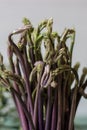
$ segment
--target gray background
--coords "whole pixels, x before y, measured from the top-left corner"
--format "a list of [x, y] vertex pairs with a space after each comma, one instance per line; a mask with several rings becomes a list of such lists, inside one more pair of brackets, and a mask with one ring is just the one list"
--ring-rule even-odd
[[[7, 39], [9, 32], [22, 26], [22, 21], [23, 17], [26, 17], [30, 19], [34, 26], [35, 26], [41, 21], [46, 18], [48, 18], [53, 17], [54, 21], [54, 30], [58, 31], [61, 34], [63, 31], [65, 27], [71, 28], [74, 27], [76, 31], [76, 39], [73, 58], [73, 65], [76, 61], [80, 61], [81, 63], [81, 67], [79, 73], [80, 74], [83, 66], [87, 66], [87, 59], [86, 55], [87, 51], [87, 1], [85, 0], [0, 0], [0, 51], [4, 56], [4, 63], [7, 64], [8, 64], [7, 57], [7, 52], [6, 48], [7, 44]], [[87, 102], [86, 100], [82, 100], [78, 109], [77, 113], [77, 117], [81, 115], [84, 116], [86, 115], [87, 117]]]

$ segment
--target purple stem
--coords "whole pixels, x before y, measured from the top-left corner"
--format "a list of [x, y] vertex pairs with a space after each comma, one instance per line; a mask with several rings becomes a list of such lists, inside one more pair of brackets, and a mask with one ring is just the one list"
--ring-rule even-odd
[[[15, 103], [16, 107], [18, 111], [19, 116], [23, 130], [28, 130], [28, 127], [27, 120], [23, 111], [23, 107], [22, 109], [21, 105], [19, 101], [14, 94], [13, 92], [12, 95], [12, 96]], [[15, 73], [15, 68], [12, 57], [11, 53], [11, 49], [9, 45], [8, 52], [9, 60], [11, 67], [13, 73]], [[13, 83], [15, 89], [19, 92], [18, 89], [19, 91], [18, 86], [14, 81], [14, 85]], [[18, 69], [17, 72], [19, 73], [20, 72], [18, 68], [18, 66], [17, 64], [17, 69]]]
[[13, 92], [14, 94], [17, 98], [19, 100], [20, 104], [23, 109], [28, 121], [28, 123], [29, 121], [32, 129], [32, 130], [36, 130], [35, 129], [33, 122], [32, 117], [30, 112], [28, 112], [26, 105], [22, 100], [19, 94], [14, 88], [10, 88], [12, 94]]
[[28, 96], [28, 101], [31, 113], [32, 117], [33, 115], [33, 105], [31, 93], [29, 81], [28, 77], [29, 78], [27, 74], [27, 71], [25, 65], [24, 60], [18, 48], [12, 40], [11, 37], [13, 34], [10, 34], [8, 38], [9, 39], [9, 43], [11, 46], [12, 48], [13, 46], [13, 50], [14, 52], [17, 56], [21, 65], [24, 75], [25, 85], [26, 83], [26, 88]]
[[78, 87], [76, 85], [73, 93], [73, 94], [71, 106], [70, 117], [69, 121], [69, 125], [68, 130], [73, 130], [74, 119], [75, 115], [76, 107], [77, 93]]
[[13, 99], [15, 103], [16, 107], [18, 111], [19, 117], [21, 122], [22, 128], [24, 130], [29, 130], [28, 127], [28, 125], [26, 117], [22, 107], [19, 101], [13, 92], [11, 92]]
[[47, 108], [46, 117], [45, 130], [50, 130], [51, 128], [51, 123], [52, 109], [52, 100], [51, 95], [52, 97], [51, 92], [51, 86], [48, 86], [48, 95]]
[[18, 75], [21, 76], [22, 76], [21, 73], [20, 66], [19, 65], [19, 61], [17, 57], [16, 59], [15, 70]]
[[43, 118], [44, 118], [43, 115], [44, 117], [43, 112], [43, 99], [42, 95], [43, 91], [43, 88], [40, 88], [38, 100], [38, 116], [39, 126], [39, 130], [44, 130], [44, 125]]
[[57, 113], [58, 109], [57, 111], [58, 106], [57, 102], [58, 104], [58, 91], [56, 87], [55, 91], [55, 94], [53, 107], [52, 116], [51, 129], [52, 130], [56, 130], [57, 126]]
[[23, 56], [26, 68], [28, 77], [29, 77], [31, 67], [30, 66], [28, 60], [26, 49], [26, 46], [24, 46], [23, 51]]
[[[21, 71], [19, 65], [19, 61], [17, 57], [16, 59], [15, 70], [16, 74], [20, 76], [21, 77], [22, 76]], [[20, 92], [23, 97], [24, 102], [26, 103], [27, 102], [26, 91], [24, 90], [24, 86], [25, 86], [24, 84], [22, 89], [21, 87], [22, 91], [21, 93], [19, 88], [18, 92]], [[23, 92], [24, 92], [24, 93], [23, 94]]]
[[43, 65], [43, 66], [39, 75], [38, 83], [36, 87], [37, 90], [36, 93], [34, 107], [34, 115], [33, 119], [35, 127], [36, 129], [37, 125], [37, 121], [38, 111], [38, 99], [40, 86], [40, 83], [43, 70], [44, 64]]
[[63, 106], [62, 119], [62, 130], [67, 130], [69, 128], [65, 128], [69, 125], [65, 123], [67, 122], [66, 119], [68, 120], [67, 117], [67, 115], [70, 116], [68, 115], [69, 111], [69, 104], [68, 99], [69, 95], [68, 92], [69, 94], [69, 89], [70, 89], [67, 83], [69, 75], [66, 75], [66, 80], [62, 82], [64, 83], [63, 86]]
[[57, 126], [57, 130], [61, 130], [62, 118], [62, 84], [61, 86], [62, 80], [62, 75], [59, 75], [58, 84], [58, 113]]

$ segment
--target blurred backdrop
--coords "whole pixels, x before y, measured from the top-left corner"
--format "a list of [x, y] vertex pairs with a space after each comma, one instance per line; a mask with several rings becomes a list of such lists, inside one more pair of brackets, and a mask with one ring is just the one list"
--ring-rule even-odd
[[[79, 72], [80, 75], [81, 71], [81, 70], [83, 66], [87, 66], [87, 24], [87, 1], [85, 0], [0, 0], [0, 52], [3, 54], [4, 58], [4, 62], [7, 66], [8, 65], [7, 54], [7, 49], [6, 51], [7, 45], [8, 34], [13, 30], [18, 28], [22, 26], [22, 21], [23, 17], [28, 17], [35, 27], [38, 23], [46, 18], [48, 18], [53, 17], [54, 21], [54, 30], [58, 31], [61, 34], [66, 26], [66, 28], [75, 28], [76, 32], [76, 37], [74, 50], [73, 61], [73, 65], [76, 61], [80, 61], [81, 65]], [[87, 122], [87, 100], [83, 100], [85, 99], [81, 100], [80, 105], [78, 109], [76, 118], [82, 117], [86, 118], [86, 124]]]

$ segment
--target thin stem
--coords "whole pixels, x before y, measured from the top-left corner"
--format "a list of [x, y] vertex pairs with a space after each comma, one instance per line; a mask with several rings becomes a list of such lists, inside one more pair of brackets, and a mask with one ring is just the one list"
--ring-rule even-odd
[[30, 130], [28, 128], [28, 124], [27, 119], [24, 112], [23, 108], [20, 103], [20, 102], [17, 98], [13, 92], [11, 92], [13, 99], [15, 103], [16, 107], [18, 111], [19, 117], [21, 122], [22, 128], [24, 130]]
[[[27, 98], [26, 98], [26, 91], [25, 91], [24, 86], [25, 86], [25, 83], [24, 82], [22, 82], [22, 86], [20, 87], [20, 84], [19, 84], [19, 91], [18, 92], [21, 92], [22, 95], [24, 100], [26, 104]], [[22, 74], [21, 74], [20, 66], [19, 66], [19, 60], [16, 58], [16, 63], [15, 63], [15, 71], [17, 75], [19, 75], [20, 79], [22, 78]], [[15, 82], [17, 82], [17, 80], [16, 81], [14, 80]], [[19, 82], [18, 82], [19, 83]]]
[[70, 114], [69, 125], [68, 130], [73, 130], [74, 119], [75, 115], [76, 107], [77, 93], [78, 88], [79, 87], [75, 86], [75, 89], [73, 93], [72, 101]]
[[44, 130], [44, 120], [43, 117], [44, 119], [43, 108], [43, 99], [42, 95], [44, 90], [45, 89], [41, 88], [40, 89], [38, 97], [38, 120], [39, 126], [39, 130]]
[[66, 121], [69, 110], [69, 105], [68, 101], [69, 93], [69, 89], [70, 89], [67, 82], [68, 82], [69, 76], [70, 73], [68, 72], [69, 73], [65, 72], [63, 76], [64, 76], [63, 81], [64, 85], [63, 83], [63, 106], [62, 119], [62, 130], [67, 130], [66, 126], [67, 128], [66, 123], [68, 121]]
[[32, 67], [33, 67], [35, 62], [34, 49], [34, 43], [32, 41], [31, 35], [29, 31], [27, 33], [28, 48], [28, 54], [31, 66]]
[[56, 130], [57, 126], [57, 116], [58, 112], [57, 114], [58, 110], [57, 107], [58, 109], [58, 103], [57, 105], [58, 101], [58, 88], [56, 88], [55, 91], [54, 104], [53, 105], [52, 116], [51, 129], [52, 130]]
[[35, 128], [37, 127], [37, 121], [38, 109], [38, 98], [40, 87], [40, 83], [43, 70], [44, 65], [43, 65], [39, 74], [39, 76], [38, 83], [36, 87], [37, 89], [35, 98], [34, 109], [34, 117], [33, 117]]
[[18, 58], [16, 58], [15, 69], [16, 74], [17, 74], [21, 77], [22, 76], [21, 73], [19, 62]]
[[30, 72], [31, 68], [29, 64], [28, 57], [27, 58], [27, 53], [26, 46], [24, 46], [23, 51], [23, 56], [25, 64], [28, 77], [29, 77]]
[[52, 92], [51, 87], [52, 86], [48, 86], [48, 95], [47, 108], [46, 117], [45, 130], [50, 130], [51, 129], [51, 125], [52, 111], [52, 97], [51, 92], [52, 94], [51, 90]]
[[24, 111], [28, 121], [28, 123], [29, 121], [32, 128], [32, 130], [36, 130], [35, 129], [32, 118], [30, 111], [29, 113], [28, 111], [25, 104], [22, 100], [20, 96], [16, 90], [12, 88], [10, 88], [11, 92], [15, 94], [15, 97], [16, 95], [19, 101], [20, 101], [20, 105], [21, 105]]
[[58, 82], [59, 80], [58, 89], [58, 117], [57, 126], [57, 130], [61, 130], [62, 118], [62, 90], [61, 86], [62, 88], [61, 84], [62, 80], [62, 75], [59, 75], [59, 79]]
[[72, 57], [73, 49], [75, 41], [75, 32], [74, 30], [72, 37], [71, 41], [72, 39], [70, 50], [70, 61], [71, 59], [70, 63], [72, 66]]

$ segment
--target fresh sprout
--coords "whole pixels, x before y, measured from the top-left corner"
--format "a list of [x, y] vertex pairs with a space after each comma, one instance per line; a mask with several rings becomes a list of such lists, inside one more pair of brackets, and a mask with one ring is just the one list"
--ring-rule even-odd
[[[77, 63], [73, 66], [72, 65], [72, 56], [75, 39], [75, 30], [73, 29], [65, 29], [61, 36], [59, 33], [53, 31], [53, 20], [52, 18], [48, 19], [45, 20], [40, 23], [37, 28], [34, 28], [31, 23], [26, 17], [23, 21], [24, 25], [23, 27], [13, 31], [13, 32], [9, 34], [8, 39], [8, 57], [11, 70], [7, 70], [7, 69], [3, 63], [3, 57], [0, 52], [0, 84], [8, 90], [12, 95], [13, 100], [14, 100], [21, 124], [22, 129], [25, 130], [74, 130], [74, 121], [77, 108], [80, 100], [82, 96], [87, 99], [87, 94], [85, 93], [85, 89], [87, 85], [87, 81], [86, 77], [87, 73], [87, 68], [84, 68], [81, 77], [78, 74], [78, 70], [80, 65], [81, 64]], [[12, 36], [20, 34], [19, 41], [15, 43]], [[45, 52], [44, 57], [42, 54], [43, 48], [41, 52], [42, 44], [44, 44], [44, 48]], [[67, 39], [71, 39], [70, 43], [69, 47], [67, 44]]]

